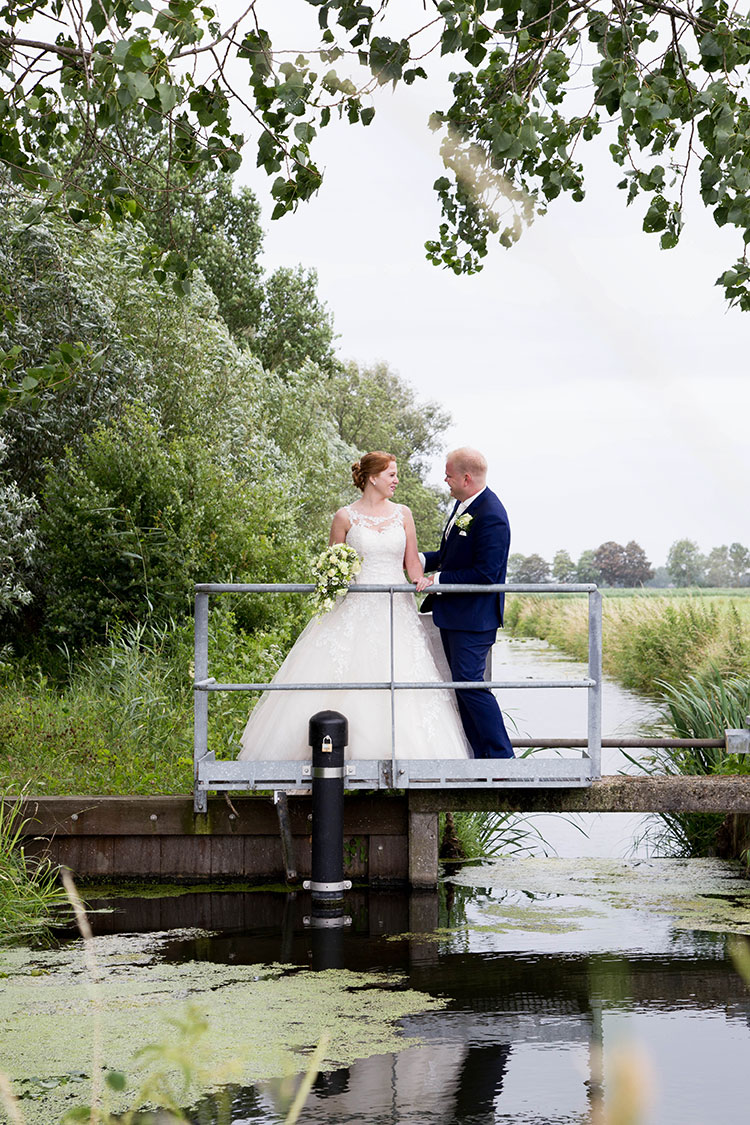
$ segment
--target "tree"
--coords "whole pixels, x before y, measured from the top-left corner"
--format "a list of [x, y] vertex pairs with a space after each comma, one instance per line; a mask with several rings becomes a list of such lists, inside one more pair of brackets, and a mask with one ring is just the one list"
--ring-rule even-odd
[[548, 563], [539, 555], [535, 553], [528, 556], [520, 554], [511, 554], [508, 560], [507, 581], [511, 583], [543, 583], [548, 581], [550, 568]]
[[636, 541], [631, 541], [626, 544], [625, 549], [624, 585], [631, 587], [644, 586], [654, 575], [654, 571], [642, 547]]
[[614, 541], [607, 541], [599, 546], [594, 553], [593, 561], [600, 574], [600, 579], [606, 586], [621, 586], [625, 584], [624, 578], [626, 566], [625, 548]]
[[697, 542], [687, 539], [676, 540], [671, 546], [667, 558], [667, 569], [671, 578], [675, 585], [681, 587], [702, 585], [704, 581], [706, 560], [700, 552]]
[[398, 463], [400, 483], [397, 498], [412, 509], [420, 542], [437, 544], [445, 520], [442, 491], [425, 484], [424, 479], [431, 466], [432, 457], [440, 450], [444, 433], [450, 423], [450, 415], [435, 401], [419, 402], [411, 386], [383, 362], [366, 367], [352, 362], [331, 372], [326, 381], [327, 401], [339, 434], [352, 451], [352, 460], [367, 451], [381, 449], [394, 455]]
[[729, 558], [729, 548], [725, 545], [711, 549], [706, 559], [705, 581], [707, 586], [717, 588], [730, 586], [732, 582], [731, 564]]
[[27, 583], [32, 567], [33, 553], [39, 541], [36, 531], [37, 502], [34, 498], [22, 496], [16, 482], [10, 478], [3, 466], [7, 444], [6, 439], [0, 433], [0, 621], [5, 615], [17, 613], [21, 606], [29, 605], [32, 595]]
[[602, 577], [601, 573], [595, 561], [595, 551], [592, 549], [583, 551], [576, 565], [576, 578], [579, 583], [599, 583]]
[[306, 270], [299, 266], [295, 269], [283, 267], [278, 269], [262, 284], [257, 319], [254, 325], [247, 324], [245, 332], [251, 342], [252, 349], [267, 369], [283, 373], [299, 369], [308, 359], [329, 372], [334, 365], [333, 341], [335, 337], [331, 315], [317, 295], [317, 272], [313, 269]]
[[[271, 41], [259, 0], [232, 22], [222, 24], [214, 8], [174, 0], [155, 11], [148, 0], [100, 0], [89, 8], [47, 0], [0, 4], [0, 40], [7, 93], [0, 103], [0, 159], [10, 182], [41, 194], [38, 207], [61, 200], [75, 221], [138, 215], [147, 209], [143, 187], [144, 161], [132, 158], [127, 129], [165, 145], [170, 156], [161, 187], [166, 196], [174, 189], [176, 167], [189, 176], [205, 167], [232, 172], [239, 166], [246, 141], [233, 122], [234, 105], [245, 105], [254, 124], [256, 162], [271, 177], [276, 219], [319, 190], [323, 176], [312, 158], [316, 135], [337, 117], [367, 126], [376, 112], [370, 97], [378, 86], [426, 80], [425, 59], [433, 52], [453, 57], [453, 102], [433, 115], [430, 126], [440, 134], [445, 173], [434, 184], [444, 213], [437, 238], [427, 243], [428, 258], [459, 273], [479, 270], [491, 234], [509, 247], [529, 222], [564, 192], [579, 202], [586, 194], [581, 149], [596, 138], [606, 136], [627, 202], [644, 197], [643, 227], [667, 250], [678, 243], [695, 166], [699, 195], [719, 226], [734, 226], [740, 233], [740, 258], [719, 280], [731, 302], [750, 308], [750, 266], [745, 255], [745, 233], [750, 227], [750, 151], [745, 140], [750, 109], [744, 86], [750, 63], [750, 31], [745, 14], [721, 0], [702, 3], [604, 0], [527, 0], [441, 0], [431, 18], [404, 32], [401, 6], [356, 4], [347, 0], [297, 0], [317, 11], [322, 36], [305, 57]], [[176, 250], [162, 253], [157, 268], [183, 284], [189, 267], [185, 254]], [[74, 170], [93, 151], [102, 170], [98, 183], [82, 191]], [[334, 69], [341, 58], [347, 73]]]
[[735, 542], [730, 545], [728, 551], [729, 561], [731, 569], [731, 584], [734, 586], [750, 586], [750, 551], [739, 542]]
[[567, 551], [563, 549], [556, 552], [552, 562], [552, 574], [556, 581], [562, 583], [576, 582], [576, 567], [571, 557]]

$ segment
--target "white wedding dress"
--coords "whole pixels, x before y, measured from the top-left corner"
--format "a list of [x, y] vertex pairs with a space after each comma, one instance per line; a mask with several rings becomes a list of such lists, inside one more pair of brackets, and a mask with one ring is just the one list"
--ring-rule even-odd
[[[251, 714], [242, 736], [239, 758], [263, 761], [309, 759], [308, 720], [317, 710], [332, 709], [346, 716], [350, 730], [346, 758], [365, 760], [391, 757], [391, 703], [390, 690], [316, 690], [266, 692]], [[389, 594], [349, 592], [328, 613], [309, 622], [274, 677], [274, 683], [381, 682], [390, 680]], [[453, 693], [448, 689], [396, 690], [395, 695], [395, 755], [400, 758], [466, 759], [470, 756]], [[403, 584], [403, 563], [406, 537], [401, 506], [391, 517], [369, 517], [348, 506], [346, 510], [352, 523], [345, 540], [360, 556], [362, 566], [354, 582], [362, 584]], [[412, 594], [394, 594], [394, 668], [396, 681], [435, 682], [448, 678], [437, 667]]]

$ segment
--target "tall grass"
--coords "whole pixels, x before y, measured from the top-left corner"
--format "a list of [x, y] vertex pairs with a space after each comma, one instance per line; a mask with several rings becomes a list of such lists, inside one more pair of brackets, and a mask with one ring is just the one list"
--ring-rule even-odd
[[[691, 676], [678, 685], [661, 683], [662, 724], [665, 730], [679, 738], [723, 738], [725, 729], [745, 727], [750, 710], [750, 676], [723, 676], [719, 668], [713, 667], [701, 677]], [[650, 835], [650, 844], [663, 854], [691, 857], [715, 855], [722, 850], [721, 835], [726, 819], [722, 814], [678, 813], [659, 813], [659, 829]], [[737, 775], [750, 773], [750, 762], [747, 755], [727, 754], [722, 748], [664, 748], [657, 754], [638, 763], [649, 772], [672, 775]]]
[[43, 934], [68, 899], [58, 881], [56, 868], [48, 861], [27, 856], [21, 841], [25, 823], [16, 804], [10, 805], [0, 798], [0, 943], [17, 938]]
[[[3, 689], [0, 698], [0, 742], [4, 750], [0, 766], [0, 789], [17, 793], [24, 784], [34, 794], [166, 794], [192, 791], [193, 694], [193, 624], [151, 623], [120, 628], [112, 633], [106, 645], [76, 655], [64, 651], [56, 668], [33, 666], [27, 661], [4, 665], [0, 671]], [[209, 653], [211, 675], [226, 680], [264, 681], [272, 678], [290, 638], [279, 632], [247, 634], [237, 628], [232, 611], [219, 605], [211, 614]], [[255, 698], [243, 693], [216, 693], [210, 703], [210, 747], [220, 756], [235, 756], [244, 724]]]
[[524, 814], [486, 811], [440, 813], [440, 833], [441, 839], [440, 858], [445, 861], [488, 858], [497, 856], [518, 855], [547, 854], [547, 844], [537, 826], [527, 819]]
[[[691, 675], [700, 677], [716, 667], [724, 676], [750, 671], [750, 598], [740, 594], [732, 598], [721, 596], [682, 597], [633, 594], [626, 596], [605, 596], [603, 602], [603, 668], [627, 687], [647, 694], [659, 695], [661, 683], [678, 684]], [[514, 635], [540, 637], [577, 659], [586, 660], [588, 648], [588, 600], [579, 596], [516, 596], [509, 597], [505, 628]]]

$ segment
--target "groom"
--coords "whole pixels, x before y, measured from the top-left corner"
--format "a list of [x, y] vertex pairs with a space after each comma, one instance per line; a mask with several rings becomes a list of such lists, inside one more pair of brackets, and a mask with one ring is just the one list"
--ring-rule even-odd
[[[487, 462], [481, 453], [469, 448], [460, 448], [447, 455], [445, 480], [456, 502], [443, 534], [439, 550], [424, 553], [424, 570], [438, 572], [420, 581], [418, 589], [458, 583], [499, 584], [505, 581], [510, 539], [510, 528], [505, 508], [496, 495], [486, 487]], [[422, 605], [422, 612], [432, 611], [434, 623], [439, 629], [453, 681], [480, 681], [485, 679], [486, 659], [503, 619], [504, 594], [438, 594], [430, 593]], [[458, 689], [456, 695], [463, 726], [475, 758], [511, 758], [514, 754], [497, 701], [489, 689]]]

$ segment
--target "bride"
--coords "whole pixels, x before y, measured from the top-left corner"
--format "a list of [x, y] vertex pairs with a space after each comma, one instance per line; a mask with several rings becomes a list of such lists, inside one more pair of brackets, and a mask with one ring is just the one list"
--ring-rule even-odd
[[[335, 709], [348, 718], [349, 742], [345, 757], [364, 760], [391, 757], [391, 690], [339, 690], [267, 691], [251, 714], [241, 739], [240, 759], [295, 761], [309, 759], [308, 720], [318, 710]], [[347, 593], [328, 614], [311, 619], [274, 677], [274, 683], [384, 682], [390, 680], [390, 614], [388, 593]], [[403, 584], [403, 569], [420, 590], [424, 572], [418, 556], [414, 521], [409, 508], [391, 501], [398, 482], [396, 461], [390, 454], [378, 451], [367, 453], [351, 467], [354, 484], [362, 493], [360, 500], [337, 511], [332, 522], [329, 544], [346, 543], [355, 549], [362, 563], [354, 584]], [[453, 693], [448, 689], [395, 690], [395, 756], [402, 758], [470, 758]], [[411, 593], [398, 593], [393, 596], [394, 677], [397, 682], [438, 682], [449, 677], [438, 670]]]

